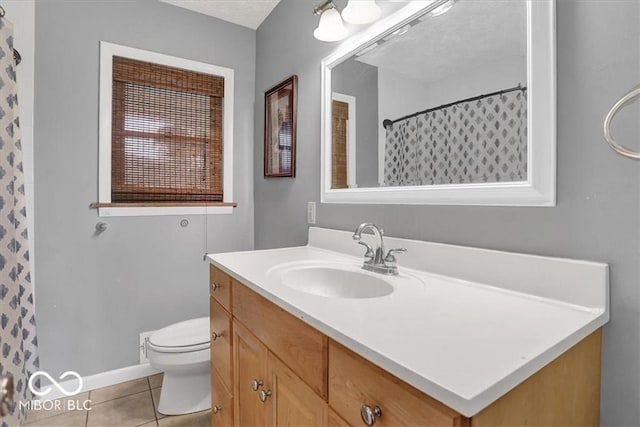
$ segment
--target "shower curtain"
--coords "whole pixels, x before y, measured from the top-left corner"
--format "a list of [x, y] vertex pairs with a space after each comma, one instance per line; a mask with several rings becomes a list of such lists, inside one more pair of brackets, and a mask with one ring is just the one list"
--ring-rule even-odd
[[38, 367], [38, 358], [33, 293], [29, 268], [29, 243], [27, 229], [26, 206], [20, 133], [18, 116], [19, 112], [16, 77], [16, 65], [13, 58], [13, 26], [8, 20], [0, 17], [0, 376], [11, 375], [14, 380], [15, 389], [14, 402], [7, 417], [0, 419], [0, 426], [15, 426], [21, 423], [26, 414], [20, 407], [19, 402], [31, 399], [32, 395], [27, 384], [28, 378]]
[[384, 182], [388, 186], [429, 185], [523, 181], [527, 179], [527, 136], [526, 89], [480, 97], [470, 101], [463, 101], [438, 108], [397, 121], [386, 128], [386, 134]]

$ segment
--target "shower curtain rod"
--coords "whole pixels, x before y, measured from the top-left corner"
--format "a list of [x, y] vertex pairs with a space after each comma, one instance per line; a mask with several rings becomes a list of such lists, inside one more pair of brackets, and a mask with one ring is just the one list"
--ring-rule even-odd
[[515, 87], [511, 88], [486, 94], [484, 94], [446, 104], [441, 105], [437, 107], [433, 107], [428, 109], [404, 116], [400, 118], [393, 120], [387, 119], [383, 120], [383, 126], [386, 130], [387, 126], [388, 126], [400, 121], [408, 119], [416, 116], [452, 106], [458, 104], [465, 102], [470, 102], [481, 99], [486, 97], [493, 96], [520, 90], [524, 92], [527, 90], [526, 86], [522, 87], [520, 83]]
[[[13, 49], [13, 57], [17, 67], [17, 65], [19, 65], [22, 59], [20, 54], [17, 49]], [[6, 13], [3, 7], [1, 5], [0, 8], [0, 18], [2, 18], [4, 17]]]

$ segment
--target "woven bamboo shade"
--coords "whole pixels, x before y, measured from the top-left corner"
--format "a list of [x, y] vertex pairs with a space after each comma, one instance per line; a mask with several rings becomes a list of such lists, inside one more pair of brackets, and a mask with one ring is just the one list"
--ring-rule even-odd
[[120, 57], [113, 57], [112, 134], [112, 203], [173, 202], [219, 202], [223, 200], [222, 183], [223, 124], [222, 111], [224, 92], [224, 78]]
[[348, 115], [348, 104], [344, 102], [334, 100], [332, 103], [332, 189], [347, 188], [347, 128], [349, 116]]

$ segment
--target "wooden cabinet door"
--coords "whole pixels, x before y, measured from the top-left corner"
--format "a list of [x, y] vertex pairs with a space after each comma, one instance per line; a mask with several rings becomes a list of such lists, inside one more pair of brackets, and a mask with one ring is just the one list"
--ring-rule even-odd
[[212, 297], [210, 297], [210, 310], [211, 356], [210, 354], [212, 369], [217, 372], [227, 388], [231, 390], [233, 381], [232, 370], [232, 319], [230, 314]]
[[269, 351], [268, 360], [269, 382], [265, 384], [264, 389], [269, 395], [266, 401], [267, 420], [270, 426], [290, 426], [303, 427], [326, 426], [328, 422], [328, 405], [288, 367]]
[[212, 400], [211, 419], [211, 423], [212, 427], [232, 427], [233, 425], [234, 414], [233, 397], [227, 390], [227, 388], [222, 380], [216, 371], [212, 369], [211, 376], [211, 396]]
[[234, 379], [235, 425], [240, 427], [253, 426], [258, 427], [266, 425], [265, 410], [266, 404], [260, 400], [258, 391], [253, 391], [252, 384], [253, 380], [267, 382], [267, 349], [260, 341], [239, 322], [234, 321], [233, 326]]

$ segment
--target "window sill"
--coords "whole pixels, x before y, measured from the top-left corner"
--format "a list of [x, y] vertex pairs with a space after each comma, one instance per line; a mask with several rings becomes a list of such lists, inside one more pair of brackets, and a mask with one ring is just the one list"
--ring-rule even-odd
[[166, 216], [189, 215], [232, 214], [235, 207], [237, 207], [237, 203], [233, 202], [231, 203], [211, 203], [207, 204], [197, 203], [129, 203], [125, 204], [121, 203], [93, 203], [89, 207], [98, 209], [98, 217], [105, 217], [128, 216]]

